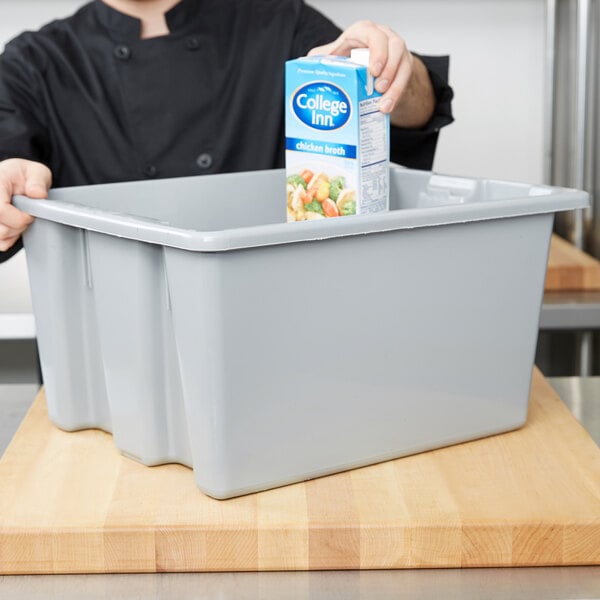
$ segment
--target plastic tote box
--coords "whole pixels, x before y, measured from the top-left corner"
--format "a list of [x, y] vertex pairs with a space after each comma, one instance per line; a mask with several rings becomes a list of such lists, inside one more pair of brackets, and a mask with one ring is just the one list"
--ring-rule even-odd
[[553, 212], [588, 206], [586, 192], [489, 180], [450, 177], [391, 167], [391, 210], [387, 213], [286, 224], [285, 175], [281, 170], [54, 189], [46, 201], [15, 197], [15, 205], [37, 217], [25, 238], [43, 376], [51, 420], [62, 429], [100, 428], [110, 432], [121, 452], [148, 465], [177, 462], [192, 466], [198, 487], [213, 497], [226, 498], [518, 428], [526, 418]]

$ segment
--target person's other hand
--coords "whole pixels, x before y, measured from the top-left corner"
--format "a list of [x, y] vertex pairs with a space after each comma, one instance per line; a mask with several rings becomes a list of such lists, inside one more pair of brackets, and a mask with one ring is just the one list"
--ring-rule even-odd
[[7, 159], [0, 162], [0, 251], [6, 251], [17, 241], [19, 237], [33, 221], [33, 217], [17, 209], [12, 203], [12, 196], [18, 194], [38, 199], [47, 198], [52, 178], [50, 170], [44, 165], [40, 163], [22, 159]]
[[391, 113], [392, 121], [399, 126], [410, 127], [420, 127], [428, 121], [435, 107], [435, 98], [427, 70], [423, 63], [408, 50], [404, 39], [387, 26], [368, 21], [359, 21], [350, 26], [334, 41], [326, 45], [313, 48], [308, 55], [340, 55], [349, 56], [352, 48], [370, 48], [369, 70], [372, 75], [377, 78], [375, 88], [382, 96], [377, 107], [384, 113]]

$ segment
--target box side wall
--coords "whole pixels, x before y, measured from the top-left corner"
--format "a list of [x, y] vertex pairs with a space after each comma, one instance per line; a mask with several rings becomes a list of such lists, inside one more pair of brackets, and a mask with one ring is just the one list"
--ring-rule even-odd
[[102, 349], [100, 344], [94, 294], [89, 275], [89, 256], [86, 231], [40, 219], [36, 219], [24, 235], [41, 366], [50, 416], [54, 423], [63, 429], [72, 430], [95, 427], [110, 431], [111, 425], [105, 381]]
[[91, 276], [93, 284], [99, 333], [103, 354], [114, 442], [120, 450], [132, 458], [149, 465], [177, 462], [192, 465], [176, 346], [172, 327], [170, 298], [163, 257], [163, 248], [157, 245], [92, 233], [89, 238]]
[[242, 250], [193, 260], [188, 252], [169, 251], [168, 266], [184, 390], [190, 422], [196, 479], [201, 488], [222, 498], [515, 428], [525, 421], [552, 214], [386, 233], [269, 248]]

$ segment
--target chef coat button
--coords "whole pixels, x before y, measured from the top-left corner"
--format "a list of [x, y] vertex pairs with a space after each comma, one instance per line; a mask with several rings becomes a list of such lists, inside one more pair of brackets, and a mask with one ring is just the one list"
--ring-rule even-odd
[[208, 153], [203, 153], [198, 156], [198, 157], [196, 161], [197, 165], [202, 169], [206, 169], [210, 168], [213, 162], [213, 160], [212, 156]]
[[117, 59], [125, 61], [131, 57], [131, 51], [129, 47], [125, 45], [119, 45], [114, 48], [114, 54]]
[[185, 41], [185, 47], [189, 50], [194, 51], [192, 50], [197, 50], [200, 46], [200, 42], [198, 38], [194, 36], [194, 37], [187, 38]]
[[144, 175], [147, 177], [151, 178], [156, 176], [157, 174], [157, 168], [153, 165], [146, 165], [143, 170]]

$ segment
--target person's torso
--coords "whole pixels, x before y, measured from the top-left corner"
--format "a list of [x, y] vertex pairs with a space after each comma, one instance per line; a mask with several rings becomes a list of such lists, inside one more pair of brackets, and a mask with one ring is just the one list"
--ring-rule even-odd
[[295, 24], [290, 3], [274, 1], [256, 2], [237, 2], [233, 0], [183, 0], [169, 16], [170, 36], [139, 40], [139, 22], [114, 11], [100, 2], [89, 4], [70, 18], [47, 26], [33, 40], [44, 57], [40, 83], [50, 146], [50, 163], [58, 186], [272, 168], [283, 165], [283, 89], [284, 61], [290, 58]]

